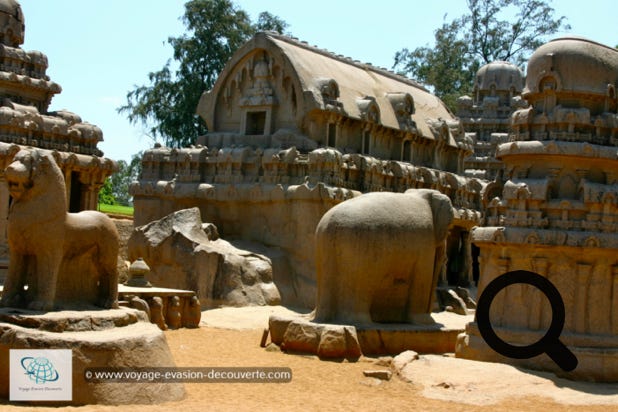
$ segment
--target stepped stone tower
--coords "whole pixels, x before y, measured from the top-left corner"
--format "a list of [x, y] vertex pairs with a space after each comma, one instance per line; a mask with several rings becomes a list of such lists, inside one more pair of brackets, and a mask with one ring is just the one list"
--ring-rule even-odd
[[47, 76], [48, 61], [46, 55], [38, 51], [25, 51], [20, 46], [24, 43], [25, 26], [22, 8], [16, 0], [0, 0], [0, 267], [6, 264], [6, 241], [5, 228], [10, 198], [4, 181], [3, 170], [10, 162], [20, 146], [29, 146], [51, 151], [62, 170], [66, 180], [68, 204], [71, 212], [90, 209], [96, 209], [99, 190], [108, 176], [115, 170], [116, 166], [112, 160], [104, 158], [97, 145], [104, 138], [101, 129], [83, 121], [78, 115], [64, 110], [49, 113], [48, 108], [54, 95], [61, 92], [61, 87]]
[[491, 180], [497, 176], [503, 165], [494, 155], [498, 145], [507, 141], [510, 129], [511, 113], [528, 105], [521, 97], [524, 75], [518, 67], [510, 63], [502, 61], [496, 61], [483, 66], [477, 71], [473, 92], [473, 97], [463, 96], [458, 99], [458, 115], [465, 131], [474, 143], [474, 153], [464, 159], [464, 166], [466, 175], [480, 177]]
[[[578, 358], [579, 364], [570, 377], [618, 382], [618, 130], [618, 102], [616, 96], [618, 81], [618, 50], [585, 39], [561, 37], [538, 48], [529, 60], [526, 82], [522, 95], [531, 105], [513, 112], [509, 142], [497, 146], [496, 158], [504, 162], [506, 182], [501, 195], [490, 200], [486, 209], [486, 227], [474, 228], [471, 239], [480, 249], [480, 265], [479, 294], [495, 277], [513, 270], [528, 270], [546, 277], [557, 287], [565, 304], [566, 318], [561, 340]], [[495, 332], [513, 345], [529, 345], [540, 339], [550, 325], [552, 313], [549, 303], [539, 291], [527, 285], [512, 285], [500, 293], [493, 302], [490, 317]], [[535, 368], [558, 370], [557, 366], [546, 356], [520, 361], [500, 357], [486, 346], [475, 323], [470, 323], [459, 341], [458, 356], [474, 359], [497, 360]]]

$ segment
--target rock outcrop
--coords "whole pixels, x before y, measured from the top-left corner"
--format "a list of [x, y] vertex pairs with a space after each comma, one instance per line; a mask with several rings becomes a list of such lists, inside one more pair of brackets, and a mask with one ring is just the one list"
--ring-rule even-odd
[[220, 306], [275, 305], [280, 303], [280, 294], [273, 281], [271, 261], [265, 256], [235, 247], [219, 237], [215, 225], [202, 223], [201, 215], [198, 207], [175, 212], [161, 219], [135, 229], [128, 243], [129, 257], [132, 261], [141, 256], [151, 268], [149, 279], [155, 286], [191, 290], [196, 292], [203, 309]]

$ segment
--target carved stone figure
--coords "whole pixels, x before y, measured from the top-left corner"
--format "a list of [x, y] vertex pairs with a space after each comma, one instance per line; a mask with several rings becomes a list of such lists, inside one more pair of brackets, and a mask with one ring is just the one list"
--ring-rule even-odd
[[10, 252], [10, 263], [0, 306], [25, 306], [34, 310], [52, 310], [56, 305], [93, 304], [106, 308], [117, 307], [117, 281], [118, 233], [112, 220], [105, 215], [95, 211], [86, 211], [78, 213], [67, 213], [67, 199], [64, 178], [56, 162], [49, 152], [36, 149], [25, 149], [18, 152], [13, 161], [4, 171], [12, 200], [8, 220], [8, 240]]
[[129, 306], [136, 309], [140, 310], [146, 313], [149, 319], [151, 318], [150, 309], [148, 303], [143, 299], [137, 296], [133, 296], [130, 300], [129, 302]]
[[361, 324], [373, 322], [413, 322], [422, 320], [424, 314], [429, 314], [439, 273], [445, 257], [445, 240], [454, 216], [450, 199], [437, 191], [424, 189], [412, 189], [402, 193], [369, 193], [339, 204], [327, 212], [320, 221], [316, 230], [317, 302], [316, 321], [321, 322], [337, 321], [348, 324]]
[[[54, 97], [62, 91], [61, 86], [48, 77], [48, 57], [40, 51], [29, 51], [22, 48], [25, 34], [25, 18], [19, 2], [15, 0], [0, 0], [0, 98], [0, 171], [12, 160], [17, 145], [58, 151], [56, 159], [65, 177], [67, 190], [71, 194], [68, 199], [69, 211], [96, 210], [98, 193], [105, 181], [117, 168], [116, 163], [105, 157], [97, 146], [103, 139], [103, 131], [98, 127], [85, 121], [77, 114], [64, 110], [50, 112], [49, 107]], [[8, 245], [6, 237], [9, 194], [4, 188], [4, 176], [0, 172], [0, 284], [5, 278], [5, 268], [8, 263]]]
[[177, 329], [181, 327], [181, 314], [180, 299], [178, 296], [174, 296], [169, 299], [166, 314], [166, 319], [169, 329]]
[[199, 300], [197, 296], [193, 296], [186, 304], [182, 318], [182, 323], [185, 328], [195, 328], [199, 327], [200, 322], [201, 318], [201, 309]]
[[162, 330], [168, 330], [167, 326], [163, 312], [163, 300], [159, 297], [153, 297], [149, 302], [150, 312], [150, 316], [151, 323], [155, 324]]

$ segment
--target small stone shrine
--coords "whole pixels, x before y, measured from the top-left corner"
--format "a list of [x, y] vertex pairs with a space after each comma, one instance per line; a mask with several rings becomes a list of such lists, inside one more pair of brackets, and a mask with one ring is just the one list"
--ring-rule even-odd
[[[48, 61], [46, 55], [38, 51], [25, 51], [20, 46], [24, 43], [25, 22], [21, 7], [16, 0], [0, 0], [0, 142], [8, 144], [0, 149], [0, 169], [3, 170], [10, 162], [17, 149], [12, 149], [14, 145], [34, 147], [56, 152], [56, 159], [63, 172], [66, 183], [68, 211], [96, 210], [99, 191], [106, 178], [112, 174], [116, 167], [113, 161], [104, 157], [96, 145], [104, 139], [101, 129], [83, 121], [77, 114], [64, 110], [49, 112], [48, 108], [54, 95], [61, 92], [61, 87], [47, 76]], [[0, 172], [0, 266], [6, 266], [7, 253], [6, 232], [6, 219], [9, 203], [9, 195], [3, 183], [4, 177]], [[0, 284], [3, 276], [0, 272]]]
[[[0, 234], [8, 233], [10, 260], [0, 302], [0, 399], [8, 399], [11, 388], [11, 350], [67, 349], [72, 351], [72, 400], [54, 402], [54, 404], [150, 404], [183, 399], [185, 393], [183, 383], [143, 383], [93, 382], [87, 380], [86, 369], [96, 367], [118, 368], [171, 367], [175, 364], [164, 335], [139, 309], [117, 308], [118, 272], [118, 235], [115, 225], [105, 214], [90, 210], [72, 213], [84, 209], [95, 209], [99, 187], [115, 167], [111, 160], [101, 158], [96, 145], [102, 135], [100, 129], [81, 122], [78, 116], [68, 112], [46, 113], [52, 96], [61, 89], [45, 75], [48, 59], [39, 52], [26, 53], [18, 47], [23, 43], [24, 21], [20, 6], [15, 0], [0, 0], [0, 168]], [[45, 395], [47, 382], [36, 379], [31, 387]], [[180, 317], [173, 311], [170, 315], [178, 325]], [[1, 239], [0, 245], [5, 247], [8, 239]], [[178, 313], [178, 301], [173, 304]]]

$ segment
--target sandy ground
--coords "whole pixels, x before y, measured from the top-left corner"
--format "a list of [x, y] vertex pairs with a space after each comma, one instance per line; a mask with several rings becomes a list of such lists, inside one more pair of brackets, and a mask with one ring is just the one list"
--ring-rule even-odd
[[149, 406], [94, 406], [63, 408], [34, 408], [29, 406], [0, 404], [0, 411], [54, 410], [58, 411], [132, 411], [144, 409], [150, 411], [191, 411], [214, 410], [254, 411], [287, 410], [295, 411], [316, 410], [337, 411], [360, 410], [479, 411], [606, 411], [618, 409], [618, 385], [580, 383], [559, 379], [551, 374], [526, 372], [506, 365], [470, 361], [441, 356], [425, 356], [404, 368], [405, 377], [394, 375], [390, 382], [364, 377], [363, 370], [388, 369], [383, 360], [368, 358], [353, 363], [322, 361], [313, 356], [290, 355], [277, 351], [268, 351], [258, 346], [269, 315], [293, 313], [282, 307], [219, 309], [205, 312], [203, 318], [204, 326], [198, 329], [184, 329], [164, 332], [178, 366], [199, 367], [245, 366], [250, 367], [290, 367], [293, 375], [291, 383], [202, 383], [186, 384], [187, 396], [181, 401]]

